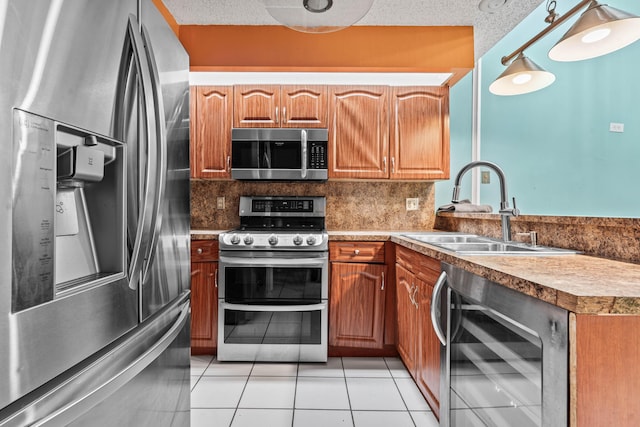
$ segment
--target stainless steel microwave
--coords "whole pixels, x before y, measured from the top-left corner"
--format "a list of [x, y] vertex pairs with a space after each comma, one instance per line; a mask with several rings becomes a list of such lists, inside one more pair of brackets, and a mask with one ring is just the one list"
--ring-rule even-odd
[[327, 154], [328, 138], [328, 129], [322, 129], [240, 128], [232, 129], [231, 166], [231, 175], [233, 179], [244, 180], [285, 180], [289, 181], [310, 180], [322, 181], [328, 179], [328, 158]]

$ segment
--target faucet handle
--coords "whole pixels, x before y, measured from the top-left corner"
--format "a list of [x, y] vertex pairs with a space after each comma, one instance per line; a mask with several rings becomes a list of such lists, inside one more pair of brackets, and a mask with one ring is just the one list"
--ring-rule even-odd
[[514, 216], [518, 216], [520, 213], [519, 209], [517, 209], [516, 204], [515, 197], [512, 198], [513, 202], [513, 208], [509, 208], [508, 206], [501, 209], [500, 209], [499, 213], [503, 215]]
[[521, 213], [520, 212], [518, 208], [517, 210], [516, 201], [515, 197], [512, 197], [513, 205], [513, 210], [512, 208], [513, 216], [517, 216]]

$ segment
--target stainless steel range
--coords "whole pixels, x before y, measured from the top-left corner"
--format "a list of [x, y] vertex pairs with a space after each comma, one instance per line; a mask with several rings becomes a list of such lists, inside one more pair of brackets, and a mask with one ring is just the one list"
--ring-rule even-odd
[[328, 283], [328, 235], [325, 229], [325, 217], [326, 201], [324, 197], [241, 197], [239, 210], [241, 222], [239, 229], [220, 235], [220, 250], [218, 359], [222, 361], [327, 361]]

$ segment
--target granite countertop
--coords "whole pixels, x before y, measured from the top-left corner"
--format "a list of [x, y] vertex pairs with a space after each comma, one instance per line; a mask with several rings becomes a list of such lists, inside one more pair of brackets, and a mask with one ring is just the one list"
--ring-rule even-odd
[[[576, 313], [585, 314], [640, 314], [640, 265], [584, 255], [536, 256], [461, 256], [425, 243], [402, 237], [403, 231], [329, 231], [330, 240], [339, 241], [389, 241], [459, 267], [505, 286]], [[191, 230], [192, 238], [197, 239], [216, 238], [221, 231], [211, 230]]]

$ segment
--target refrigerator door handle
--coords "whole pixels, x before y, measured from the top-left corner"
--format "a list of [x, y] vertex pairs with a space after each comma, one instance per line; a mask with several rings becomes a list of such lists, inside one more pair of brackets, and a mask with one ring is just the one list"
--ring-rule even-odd
[[190, 315], [190, 303], [186, 300], [181, 309], [178, 318], [166, 333], [131, 363], [108, 380], [83, 396], [45, 417], [30, 425], [32, 426], [56, 426], [68, 424], [116, 392], [152, 363], [171, 345], [187, 322]]
[[164, 198], [167, 176], [167, 146], [166, 123], [164, 115], [164, 103], [162, 95], [160, 78], [150, 37], [146, 27], [142, 24], [142, 34], [148, 67], [155, 107], [153, 111], [147, 111], [147, 115], [153, 114], [154, 122], [156, 126], [156, 134], [157, 140], [150, 139], [149, 143], [157, 146], [156, 181], [154, 208], [152, 212], [151, 227], [151, 238], [144, 255], [145, 264], [142, 275], [143, 281], [146, 276], [149, 268], [152, 264], [156, 251], [158, 238], [162, 227], [162, 202]]
[[143, 106], [145, 114], [146, 133], [148, 156], [149, 161], [146, 168], [144, 196], [141, 198], [142, 206], [130, 261], [129, 270], [129, 287], [137, 290], [143, 268], [144, 257], [147, 252], [152, 239], [153, 218], [153, 212], [157, 194], [156, 186], [157, 166], [156, 162], [158, 157], [156, 144], [158, 125], [156, 121], [155, 106], [153, 96], [153, 85], [148, 62], [144, 53], [144, 43], [138, 29], [138, 22], [134, 15], [129, 15], [128, 36], [130, 40], [134, 59], [140, 73]]

